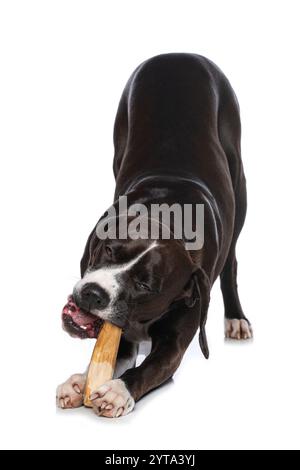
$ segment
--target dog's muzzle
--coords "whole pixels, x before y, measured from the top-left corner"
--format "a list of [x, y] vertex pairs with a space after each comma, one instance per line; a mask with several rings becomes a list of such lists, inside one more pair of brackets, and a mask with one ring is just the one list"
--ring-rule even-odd
[[75, 302], [73, 296], [69, 296], [67, 304], [63, 307], [62, 316], [63, 327], [71, 336], [76, 337], [83, 339], [90, 338], [97, 338], [99, 334], [101, 327], [103, 323], [103, 320], [96, 316], [90, 313], [83, 308], [78, 306]]

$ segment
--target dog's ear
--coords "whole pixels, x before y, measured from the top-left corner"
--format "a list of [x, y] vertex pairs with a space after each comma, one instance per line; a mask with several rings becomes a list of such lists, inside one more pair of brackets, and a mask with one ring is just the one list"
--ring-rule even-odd
[[206, 336], [205, 327], [210, 298], [210, 292], [211, 286], [210, 281], [206, 273], [201, 267], [195, 266], [191, 277], [189, 281], [185, 287], [183, 292], [178, 300], [183, 299], [187, 307], [192, 308], [199, 308], [199, 325], [200, 329], [199, 336], [199, 343], [204, 356], [208, 359], [209, 355], [209, 351]]
[[207, 275], [204, 270], [200, 267], [196, 267], [194, 272], [192, 276], [194, 280], [196, 289], [198, 296], [196, 294], [196, 302], [199, 301], [200, 312], [199, 327], [200, 325], [199, 340], [200, 346], [204, 356], [208, 359], [209, 355], [209, 351], [207, 341], [205, 327], [207, 318], [207, 314], [210, 300], [210, 292], [211, 286], [210, 281]]
[[183, 292], [181, 294], [176, 300], [184, 300], [186, 306], [190, 308], [194, 307], [195, 304], [198, 299], [199, 301], [199, 296], [198, 291], [197, 289], [194, 275], [192, 275], [190, 279], [184, 288]]
[[90, 263], [93, 252], [94, 246], [95, 246], [97, 242], [97, 238], [95, 230], [96, 226], [89, 235], [85, 248], [84, 253], [81, 260], [80, 265], [81, 277], [83, 277]]
[[210, 283], [208, 277], [205, 272], [201, 267], [195, 267], [191, 277], [185, 287], [183, 292], [180, 297], [180, 299], [184, 299], [186, 305], [191, 308], [194, 307], [197, 301], [201, 302], [203, 304], [208, 306], [209, 301]]

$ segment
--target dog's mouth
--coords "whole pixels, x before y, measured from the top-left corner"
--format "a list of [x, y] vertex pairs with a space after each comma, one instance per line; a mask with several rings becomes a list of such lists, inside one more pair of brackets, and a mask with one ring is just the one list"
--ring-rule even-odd
[[77, 305], [74, 301], [73, 297], [69, 296], [67, 304], [64, 307], [62, 313], [62, 318], [63, 326], [64, 330], [68, 332], [71, 336], [83, 339], [90, 338], [97, 338], [103, 322], [100, 318], [90, 313], [85, 311], [79, 307]]

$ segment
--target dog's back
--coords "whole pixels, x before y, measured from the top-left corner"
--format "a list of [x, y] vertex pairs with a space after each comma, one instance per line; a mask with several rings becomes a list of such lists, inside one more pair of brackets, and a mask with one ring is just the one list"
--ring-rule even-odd
[[[175, 53], [159, 55], [146, 61], [137, 68], [128, 81], [121, 99], [116, 119], [114, 132], [115, 152], [114, 170], [117, 181], [117, 190], [125, 191], [123, 174], [126, 174], [126, 183], [130, 184], [128, 173], [133, 180], [142, 170], [144, 174], [156, 172], [199, 178], [209, 187], [213, 184], [214, 195], [221, 204], [225, 192], [231, 189], [231, 178], [235, 184], [238, 177], [240, 125], [238, 104], [234, 93], [227, 79], [217, 66], [207, 59], [196, 54]], [[122, 163], [122, 173], [119, 172]]]
[[[116, 178], [116, 197], [127, 192], [132, 183], [143, 176], [159, 174], [174, 177], [185, 177], [191, 180], [206, 185], [217, 204], [225, 236], [224, 251], [228, 249], [232, 234], [235, 214], [235, 190], [239, 191], [240, 182], [244, 179], [240, 153], [240, 126], [239, 109], [236, 97], [226, 77], [217, 66], [207, 59], [195, 54], [174, 53], [160, 55], [150, 59], [140, 65], [131, 76], [122, 95], [116, 119], [114, 133], [115, 151], [114, 170]], [[225, 259], [221, 256], [220, 267]]]

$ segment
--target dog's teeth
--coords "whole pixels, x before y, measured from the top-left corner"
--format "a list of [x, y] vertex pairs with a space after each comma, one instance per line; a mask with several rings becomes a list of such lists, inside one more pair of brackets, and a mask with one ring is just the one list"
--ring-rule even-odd
[[87, 329], [87, 327], [83, 325], [82, 325], [79, 327], [85, 330]]

